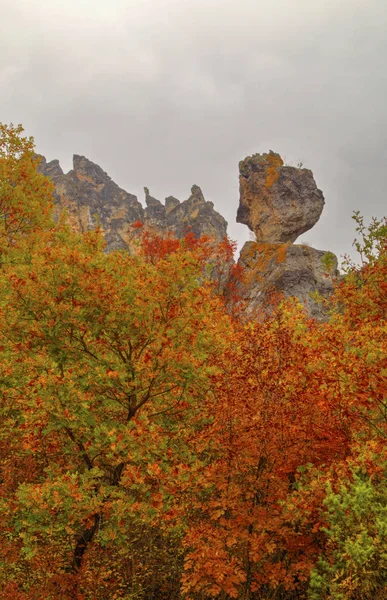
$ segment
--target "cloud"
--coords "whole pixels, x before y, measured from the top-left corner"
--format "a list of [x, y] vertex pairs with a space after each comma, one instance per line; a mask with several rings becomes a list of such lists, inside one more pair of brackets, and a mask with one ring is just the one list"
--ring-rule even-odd
[[24, 123], [28, 133], [35, 136], [39, 151], [71, 168], [71, 154], [80, 152], [101, 165], [120, 185], [135, 193], [147, 184], [153, 195], [187, 197], [191, 185], [197, 182], [231, 224], [231, 236], [247, 239], [248, 229], [234, 223], [238, 199], [237, 162], [249, 153], [274, 149], [293, 162], [302, 160], [311, 168], [326, 197], [326, 208], [320, 223], [304, 237], [317, 246], [329, 248], [340, 254], [349, 250], [353, 235], [350, 214], [356, 208], [368, 215], [382, 214], [385, 206], [387, 121], [384, 102], [387, 84], [385, 70], [387, 13], [384, 0], [308, 0], [279, 0], [271, 3], [255, 0], [106, 0], [0, 0], [0, 44], [1, 120]]

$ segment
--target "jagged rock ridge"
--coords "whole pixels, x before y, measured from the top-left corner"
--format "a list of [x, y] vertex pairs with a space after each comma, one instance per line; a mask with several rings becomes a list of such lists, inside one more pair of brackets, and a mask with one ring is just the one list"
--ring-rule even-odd
[[56, 159], [48, 163], [43, 156], [39, 166], [39, 171], [52, 179], [55, 185], [56, 214], [66, 209], [70, 223], [75, 229], [81, 231], [92, 229], [98, 225], [103, 229], [108, 251], [126, 248], [130, 248], [136, 235], [136, 230], [132, 227], [133, 223], [141, 221], [146, 229], [150, 229], [162, 235], [172, 234], [181, 238], [190, 230], [198, 237], [204, 234], [221, 241], [227, 233], [227, 223], [223, 217], [215, 211], [213, 203], [205, 200], [200, 187], [193, 185], [189, 199], [182, 202], [171, 196], [166, 198], [165, 205], [151, 196], [148, 189], [144, 188], [146, 206], [145, 210], [136, 196], [120, 188], [99, 166], [82, 156], [73, 155], [73, 169], [65, 175]]

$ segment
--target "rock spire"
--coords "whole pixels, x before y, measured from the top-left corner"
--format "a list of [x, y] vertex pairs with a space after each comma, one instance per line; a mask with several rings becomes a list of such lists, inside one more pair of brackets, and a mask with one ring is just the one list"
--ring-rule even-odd
[[317, 187], [311, 171], [307, 169], [285, 166], [280, 155], [271, 151], [266, 154], [256, 154], [246, 158], [239, 163], [240, 177], [240, 202], [237, 213], [237, 222], [246, 224], [255, 235], [256, 241], [247, 242], [242, 249], [239, 260], [239, 264], [245, 272], [245, 280], [240, 285], [241, 292], [246, 302], [246, 309], [249, 315], [261, 310], [267, 305], [267, 296], [272, 292], [282, 292], [286, 296], [296, 297], [305, 305], [310, 315], [318, 319], [325, 318], [323, 305], [315, 299], [316, 292], [323, 297], [329, 296], [333, 290], [334, 281], [338, 274], [336, 257], [332, 253], [314, 249], [306, 245], [294, 243], [298, 236], [312, 228], [318, 221], [324, 206], [324, 198], [322, 193]]

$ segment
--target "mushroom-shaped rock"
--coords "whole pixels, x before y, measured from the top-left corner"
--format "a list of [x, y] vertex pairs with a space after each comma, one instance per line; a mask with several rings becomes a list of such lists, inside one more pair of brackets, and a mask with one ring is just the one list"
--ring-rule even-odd
[[312, 172], [308, 169], [285, 166], [279, 154], [270, 151], [266, 154], [256, 154], [243, 160], [239, 163], [240, 177], [240, 203], [237, 214], [237, 222], [245, 224], [255, 233], [258, 242], [273, 243], [283, 242], [288, 243], [293, 243], [297, 237], [310, 229], [316, 224], [322, 212], [324, 205], [324, 198], [322, 192], [317, 187]]

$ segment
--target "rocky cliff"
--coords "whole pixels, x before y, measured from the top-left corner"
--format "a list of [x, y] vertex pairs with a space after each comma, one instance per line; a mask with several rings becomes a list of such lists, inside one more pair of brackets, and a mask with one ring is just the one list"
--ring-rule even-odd
[[[240, 201], [236, 221], [246, 224], [255, 235], [256, 241], [247, 242], [243, 247], [238, 261], [244, 272], [244, 280], [238, 284], [240, 293], [245, 302], [247, 314], [252, 315], [257, 311], [266, 310], [267, 299], [273, 290], [296, 297], [304, 303], [309, 313], [317, 319], [325, 318], [322, 307], [313, 297], [314, 291], [326, 298], [332, 292], [334, 280], [337, 275], [337, 260], [333, 254], [294, 243], [298, 236], [307, 231], [318, 221], [324, 206], [324, 194], [317, 188], [311, 170], [285, 166], [279, 154], [271, 152], [264, 154], [257, 154], [240, 161]], [[74, 155], [72, 171], [64, 175], [57, 159], [48, 163], [44, 157], [40, 157], [39, 171], [51, 178], [55, 185], [55, 208], [57, 215], [65, 209], [71, 224], [76, 230], [83, 231], [99, 226], [103, 229], [109, 251], [131, 247], [138, 233], [133, 224], [141, 220], [146, 230], [154, 231], [164, 236], [171, 235], [181, 238], [190, 230], [197, 236], [206, 235], [219, 241], [227, 235], [227, 222], [204, 197], [200, 188], [195, 184], [188, 199], [182, 202], [172, 196], [166, 198], [164, 204], [150, 194], [149, 189], [145, 188], [145, 209], [136, 197], [122, 189], [97, 165], [82, 156]]]
[[39, 171], [52, 179], [55, 185], [55, 208], [57, 215], [65, 208], [71, 225], [77, 230], [84, 231], [94, 228], [98, 225], [103, 229], [108, 251], [119, 249], [130, 248], [136, 235], [136, 229], [132, 227], [135, 222], [141, 221], [146, 229], [155, 231], [163, 235], [174, 235], [181, 238], [190, 230], [198, 237], [205, 234], [219, 241], [227, 235], [227, 223], [223, 217], [215, 211], [213, 203], [206, 201], [200, 188], [194, 184], [188, 199], [182, 202], [171, 196], [165, 199], [165, 205], [151, 196], [148, 189], [144, 187], [146, 208], [145, 209], [135, 196], [122, 189], [97, 165], [82, 156], [73, 155], [73, 169], [65, 175], [56, 159], [48, 163], [44, 157], [40, 157]]

